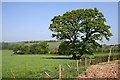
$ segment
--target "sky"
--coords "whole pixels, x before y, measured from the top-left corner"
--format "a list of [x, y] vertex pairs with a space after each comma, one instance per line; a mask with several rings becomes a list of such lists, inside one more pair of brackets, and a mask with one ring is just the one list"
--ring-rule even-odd
[[[119, 33], [120, 29], [120, 14], [118, 16], [118, 42], [120, 45], [120, 31]], [[119, 0], [118, 7], [118, 13], [120, 13], [120, 1]]]
[[106, 24], [111, 26], [111, 27], [110, 31], [114, 34], [113, 35], [110, 39], [110, 41], [103, 40], [102, 44], [113, 44], [118, 43], [118, 3], [116, 2], [3, 2], [2, 5], [2, 41], [13, 42], [31, 40], [51, 40], [56, 39], [51, 37], [52, 33], [49, 29], [49, 26], [51, 22], [51, 20], [54, 16], [61, 15], [67, 11], [69, 11], [82, 8], [86, 9], [87, 8], [96, 8], [101, 12], [103, 13], [107, 21]]

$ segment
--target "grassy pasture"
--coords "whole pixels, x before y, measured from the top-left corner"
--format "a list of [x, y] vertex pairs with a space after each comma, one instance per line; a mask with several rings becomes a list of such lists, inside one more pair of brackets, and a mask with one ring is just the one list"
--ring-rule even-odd
[[[46, 72], [53, 78], [58, 78], [58, 67], [61, 63], [63, 69], [62, 72], [63, 72], [63, 76], [62, 77], [66, 78], [70, 78], [70, 77], [72, 78], [77, 77], [78, 74], [82, 72], [81, 71], [85, 70], [85, 68], [80, 68], [80, 70], [78, 73], [75, 68], [76, 64], [76, 61], [74, 60], [66, 59], [64, 58], [69, 58], [72, 56], [59, 56], [43, 55], [15, 55], [11, 56], [12, 52], [13, 51], [8, 50], [4, 50], [2, 54], [2, 68], [3, 66], [2, 70], [3, 74], [2, 72], [2, 77], [5, 78], [14, 78], [12, 77], [19, 78], [34, 78], [38, 77], [43, 78], [43, 77], [45, 78], [49, 77], [44, 73]], [[71, 68], [70, 70], [67, 65], [68, 63], [71, 67]]]
[[[51, 55], [12, 55], [12, 50], [2, 50], [2, 77], [5, 78], [14, 78], [12, 77], [19, 78], [39, 78], [37, 77], [42, 78], [48, 78], [48, 76], [44, 73], [46, 72], [53, 78], [58, 78], [58, 67], [61, 63], [62, 67], [62, 77], [65, 78], [74, 78], [78, 76], [81, 72], [85, 70], [85, 67], [79, 67], [79, 71], [76, 71], [76, 60], [70, 60], [71, 56], [67, 56]], [[108, 56], [108, 53], [104, 54], [106, 53], [95, 53], [94, 56]], [[69, 68], [67, 64], [69, 64], [71, 67], [71, 69]], [[120, 54], [118, 53], [113, 53], [116, 54]]]
[[[108, 56], [110, 54], [108, 53], [94, 53], [94, 56], [97, 56], [95, 57], [100, 56]], [[120, 53], [119, 52], [113, 53], [112, 51], [111, 55], [120, 55]]]

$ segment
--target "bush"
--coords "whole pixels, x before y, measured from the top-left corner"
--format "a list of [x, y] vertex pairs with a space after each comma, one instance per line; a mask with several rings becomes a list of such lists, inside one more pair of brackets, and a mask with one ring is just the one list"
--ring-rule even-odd
[[20, 49], [21, 51], [21, 46], [19, 45], [15, 45], [15, 47], [13, 49], [14, 54], [20, 54], [18, 53], [19, 51]]
[[14, 54], [44, 54], [48, 53], [48, 49], [49, 51], [48, 47], [49, 45], [45, 42], [41, 42], [38, 44], [34, 44], [29, 46], [25, 45], [16, 45], [14, 49], [13, 50]]

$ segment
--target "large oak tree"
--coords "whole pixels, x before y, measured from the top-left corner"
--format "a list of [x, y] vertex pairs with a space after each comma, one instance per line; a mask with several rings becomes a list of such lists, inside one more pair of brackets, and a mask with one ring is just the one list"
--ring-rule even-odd
[[69, 12], [67, 12], [62, 15], [54, 16], [54, 17], [51, 21], [51, 23], [49, 29], [53, 32], [52, 37], [54, 37], [60, 40], [64, 40], [69, 42], [69, 46], [71, 47], [72, 54], [77, 54], [74, 52], [78, 51], [82, 56], [85, 53], [92, 53], [93, 50], [97, 48], [100, 44], [96, 41], [102, 41], [104, 37], [107, 40], [109, 40], [110, 36], [112, 36], [112, 34], [109, 29], [110, 29], [110, 26], [106, 24], [105, 25], [106, 20], [104, 16], [100, 11], [95, 8], [93, 9], [83, 9], [73, 10]]

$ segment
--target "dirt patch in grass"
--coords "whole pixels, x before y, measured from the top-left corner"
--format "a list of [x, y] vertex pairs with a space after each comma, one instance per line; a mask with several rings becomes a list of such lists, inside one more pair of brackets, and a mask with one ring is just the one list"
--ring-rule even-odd
[[117, 64], [118, 60], [117, 62], [115, 61], [110, 62], [109, 64], [105, 63], [94, 65], [89, 66], [86, 71], [86, 72], [79, 75], [79, 80], [82, 78], [115, 78], [120, 79], [120, 64]]

